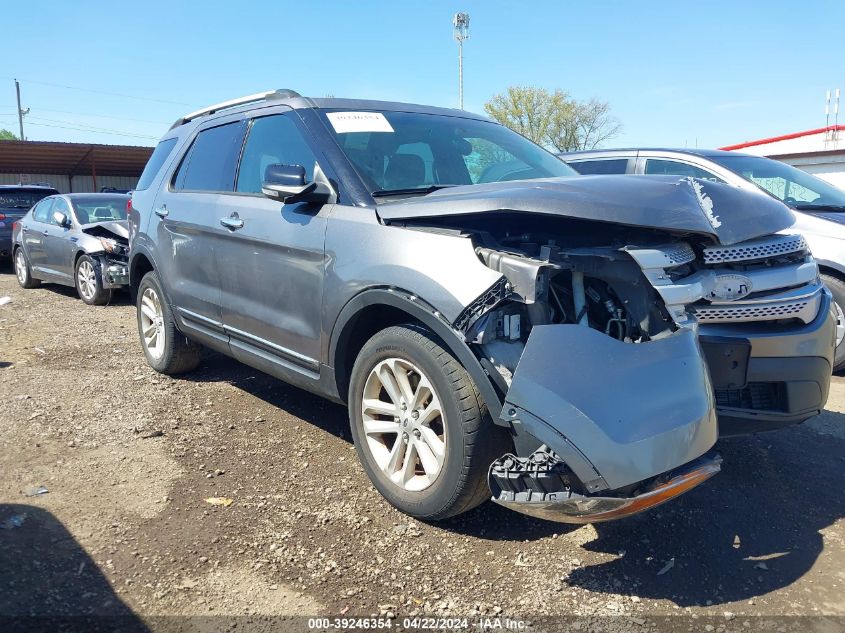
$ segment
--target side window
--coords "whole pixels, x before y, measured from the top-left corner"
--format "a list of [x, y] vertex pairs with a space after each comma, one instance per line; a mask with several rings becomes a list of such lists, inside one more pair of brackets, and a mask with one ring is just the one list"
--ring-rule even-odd
[[249, 132], [238, 171], [236, 191], [247, 193], [260, 193], [266, 167], [273, 164], [300, 165], [305, 169], [307, 181], [312, 180], [316, 158], [298, 128], [295, 121], [287, 114], [262, 117], [254, 120]]
[[203, 130], [199, 133], [183, 159], [176, 173], [173, 183], [176, 190], [184, 190], [218, 192], [229, 192], [233, 191], [237, 162], [243, 136], [244, 123], [240, 121]]
[[148, 188], [170, 154], [176, 143], [177, 139], [173, 138], [159, 142], [149, 159], [145, 167], [135, 188], [137, 190], [144, 190]]
[[47, 198], [37, 204], [33, 211], [33, 219], [39, 222], [46, 223], [50, 222], [51, 209], [53, 205], [54, 199], [52, 198]]
[[66, 201], [62, 198], [55, 198], [52, 208], [48, 216], [48, 220], [50, 224], [57, 225], [57, 223], [53, 217], [54, 213], [58, 211], [64, 214], [69, 218], [71, 217], [71, 213], [68, 205]]
[[583, 175], [610, 175], [625, 174], [627, 169], [629, 158], [615, 158], [613, 159], [606, 159], [588, 160], [567, 162], [571, 167]]
[[647, 159], [644, 173], [650, 175], [672, 175], [688, 177], [692, 177], [715, 182], [724, 182], [721, 178], [710, 172], [700, 168], [679, 161], [663, 159]]

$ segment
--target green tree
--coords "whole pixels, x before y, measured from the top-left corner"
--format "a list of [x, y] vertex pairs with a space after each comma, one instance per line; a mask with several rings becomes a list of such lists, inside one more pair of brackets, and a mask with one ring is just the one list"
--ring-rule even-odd
[[595, 148], [619, 134], [623, 128], [611, 114], [609, 104], [596, 99], [580, 102], [561, 89], [550, 92], [544, 88], [512, 86], [505, 92], [495, 96], [483, 106], [490, 117], [543, 146], [559, 151], [571, 151]]
[[0, 128], [0, 140], [17, 140], [17, 136], [12, 132], [6, 129]]

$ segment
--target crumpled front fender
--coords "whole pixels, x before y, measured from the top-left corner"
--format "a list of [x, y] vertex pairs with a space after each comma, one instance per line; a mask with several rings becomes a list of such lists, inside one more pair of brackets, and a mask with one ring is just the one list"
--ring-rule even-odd
[[621, 342], [590, 328], [578, 325], [546, 325], [533, 328], [508, 390], [501, 418], [521, 427], [560, 456], [591, 493], [622, 488], [674, 469], [705, 454], [716, 442], [718, 431], [714, 400], [708, 371], [694, 330], [683, 329], [659, 339], [637, 344]]

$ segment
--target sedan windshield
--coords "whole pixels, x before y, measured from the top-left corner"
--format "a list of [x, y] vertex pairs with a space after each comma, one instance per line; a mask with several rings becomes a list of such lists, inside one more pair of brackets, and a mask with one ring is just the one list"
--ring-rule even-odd
[[422, 195], [443, 187], [507, 181], [577, 175], [575, 171], [550, 153], [509, 129], [496, 123], [454, 116], [405, 112], [354, 112], [337, 111], [324, 113], [328, 128], [362, 179], [374, 196], [389, 196]]
[[74, 212], [80, 225], [84, 225], [107, 221], [121, 221], [127, 219], [127, 204], [130, 198], [126, 195], [117, 195], [113, 196], [103, 195], [93, 195], [89, 197], [74, 197], [73, 202]]
[[784, 163], [766, 158], [736, 155], [737, 156], [713, 156], [712, 160], [756, 185], [768, 193], [795, 209], [809, 211], [845, 211], [845, 192], [814, 176]]

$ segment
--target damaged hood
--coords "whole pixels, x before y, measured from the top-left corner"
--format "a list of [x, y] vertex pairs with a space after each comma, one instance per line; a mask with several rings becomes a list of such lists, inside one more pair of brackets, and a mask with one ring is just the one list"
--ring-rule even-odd
[[771, 197], [710, 181], [672, 176], [579, 176], [562, 178], [529, 180], [451, 187], [420, 197], [378, 204], [378, 215], [385, 220], [408, 220], [506, 211], [542, 214], [712, 236], [720, 243], [727, 245], [778, 232], [792, 225], [794, 218], [788, 207]]
[[128, 221], [105, 221], [84, 225], [81, 230], [86, 233], [96, 237], [118, 237], [128, 241]]

